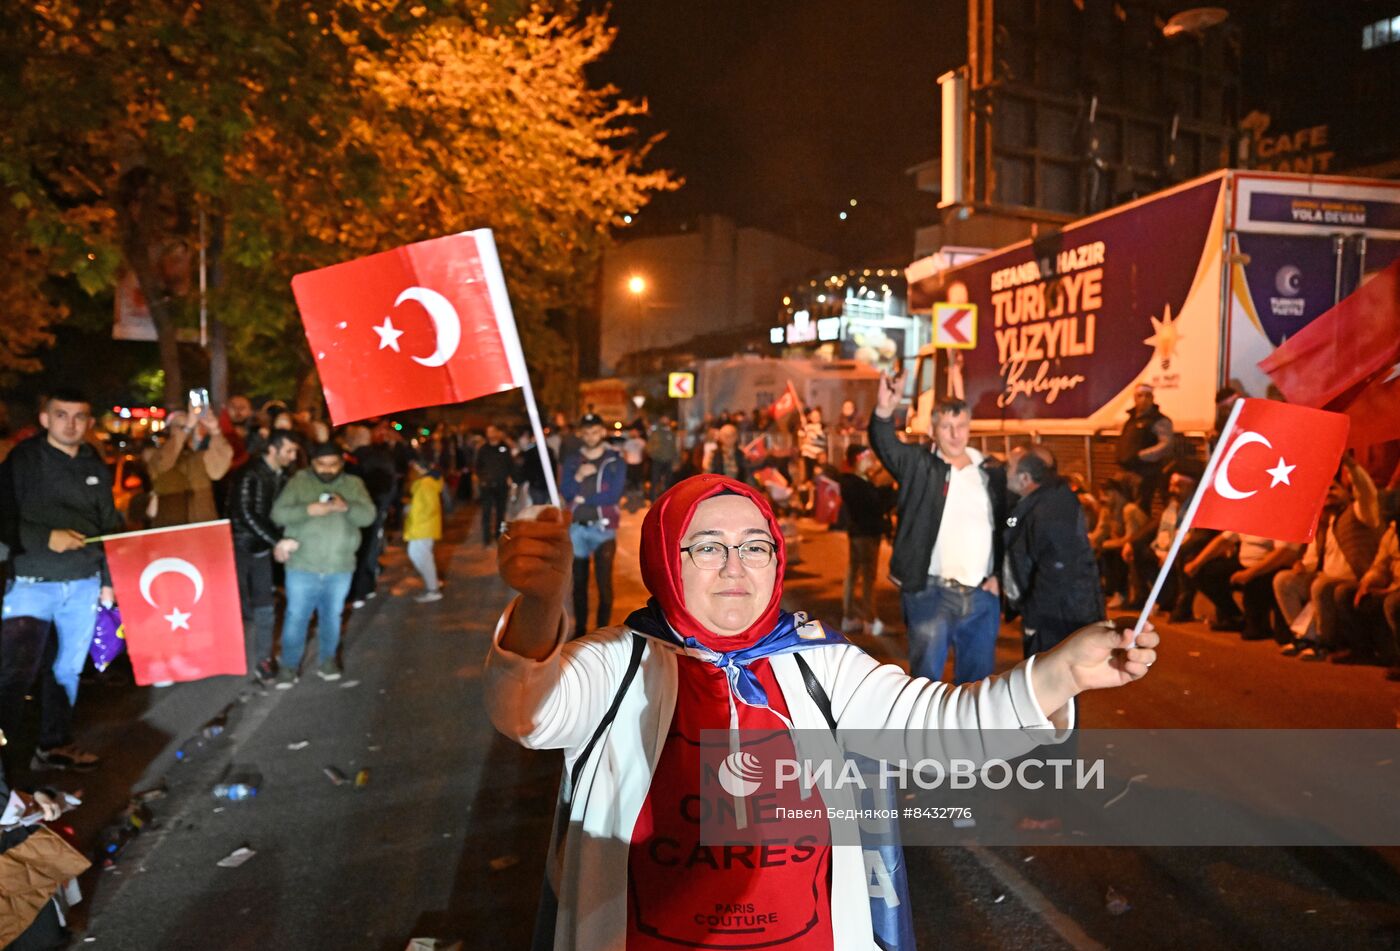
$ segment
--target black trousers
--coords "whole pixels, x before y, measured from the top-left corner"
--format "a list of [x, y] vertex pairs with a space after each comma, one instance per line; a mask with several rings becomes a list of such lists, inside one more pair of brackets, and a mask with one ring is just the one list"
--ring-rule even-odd
[[[1158, 603], [1165, 610], [1172, 613], [1175, 620], [1189, 620], [1192, 615], [1192, 603], [1198, 588], [1196, 578], [1186, 575], [1182, 568], [1198, 554], [1217, 533], [1205, 533], [1192, 531], [1183, 541], [1177, 557], [1165, 579]], [[1151, 537], [1133, 546], [1134, 558], [1133, 573], [1135, 588], [1131, 601], [1135, 605], [1141, 604], [1150, 592], [1160, 566], [1151, 547]]]
[[[1292, 639], [1291, 632], [1285, 636], [1280, 635], [1286, 628], [1273, 591], [1273, 578], [1277, 571], [1258, 576], [1242, 587], [1233, 586], [1230, 577], [1242, 568], [1237, 558], [1233, 556], [1215, 559], [1202, 566], [1197, 575], [1199, 590], [1215, 604], [1217, 621], [1227, 623], [1242, 621], [1244, 639], [1261, 639], [1273, 637], [1283, 644]], [[1243, 617], [1233, 598], [1234, 590], [1241, 590], [1243, 595]]]
[[235, 559], [242, 617], [245, 625], [245, 639], [250, 639], [252, 664], [272, 656], [275, 615], [275, 595], [273, 581], [273, 558], [270, 551], [257, 554], [247, 552], [235, 547]]
[[57, 651], [57, 634], [50, 622], [30, 617], [12, 617], [0, 624], [0, 727], [13, 743], [18, 737], [24, 716], [25, 698], [37, 678], [39, 682], [40, 730], [37, 745], [43, 750], [72, 744], [73, 711], [66, 692], [55, 680], [52, 670]]
[[361, 540], [356, 555], [356, 562], [349, 597], [352, 601], [362, 600], [369, 594], [376, 590], [380, 567], [379, 560], [384, 548], [384, 533], [387, 516], [387, 506], [377, 510], [375, 521], [361, 530]]
[[591, 560], [599, 594], [596, 620], [596, 628], [606, 627], [610, 621], [613, 598], [612, 580], [616, 541], [608, 540], [595, 549], [591, 557], [575, 558], [573, 564], [573, 600], [575, 623], [574, 637], [580, 636], [592, 629], [587, 626], [589, 594], [589, 572]]
[[509, 484], [492, 484], [482, 483], [479, 488], [482, 524], [482, 537], [484, 545], [490, 545], [494, 543], [499, 533], [500, 524], [505, 517], [509, 496]]

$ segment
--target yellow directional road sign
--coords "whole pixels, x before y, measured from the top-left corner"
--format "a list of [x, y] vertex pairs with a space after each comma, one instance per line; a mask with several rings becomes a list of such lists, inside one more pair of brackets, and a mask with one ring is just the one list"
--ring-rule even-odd
[[932, 331], [932, 342], [935, 347], [966, 349], [976, 348], [977, 305], [962, 303], [936, 303], [933, 308]]
[[668, 379], [668, 395], [672, 398], [687, 399], [695, 397], [695, 374], [690, 372], [670, 372]]

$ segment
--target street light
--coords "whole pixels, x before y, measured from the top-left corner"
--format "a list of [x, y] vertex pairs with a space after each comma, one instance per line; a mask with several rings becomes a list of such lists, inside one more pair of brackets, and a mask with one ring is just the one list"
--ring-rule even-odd
[[640, 338], [644, 324], [643, 297], [647, 289], [647, 280], [639, 274], [632, 274], [627, 281], [627, 289], [633, 296], [636, 304], [637, 318], [637, 332]]

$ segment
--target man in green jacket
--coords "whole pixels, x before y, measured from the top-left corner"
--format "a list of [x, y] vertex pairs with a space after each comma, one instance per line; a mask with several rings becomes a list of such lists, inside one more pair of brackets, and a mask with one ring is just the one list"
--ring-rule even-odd
[[281, 644], [282, 657], [276, 681], [276, 689], [288, 689], [297, 682], [308, 627], [313, 613], [318, 616], [319, 675], [325, 681], [339, 680], [343, 671], [336, 657], [339, 642], [342, 611], [351, 585], [362, 528], [374, 522], [375, 507], [361, 478], [345, 473], [343, 452], [337, 444], [328, 442], [314, 446], [311, 452], [311, 467], [294, 475], [278, 496], [270, 514], [273, 521], [284, 528], [284, 537], [297, 543], [287, 561], [285, 587], [287, 600]]

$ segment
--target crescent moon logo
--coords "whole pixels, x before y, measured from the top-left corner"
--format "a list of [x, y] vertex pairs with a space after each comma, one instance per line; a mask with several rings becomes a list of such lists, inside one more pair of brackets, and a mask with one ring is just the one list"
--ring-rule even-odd
[[142, 596], [154, 609], [159, 607], [152, 598], [150, 592], [153, 582], [160, 576], [167, 573], [175, 573], [185, 576], [194, 584], [195, 592], [194, 603], [198, 602], [202, 596], [204, 585], [204, 579], [196, 567], [186, 560], [172, 557], [155, 559], [143, 571], [140, 577], [139, 585]]
[[1213, 482], [1214, 490], [1225, 499], [1240, 500], [1253, 496], [1258, 490], [1242, 492], [1233, 486], [1229, 479], [1229, 467], [1238, 451], [1244, 446], [1255, 442], [1272, 449], [1271, 443], [1261, 434], [1251, 431], [1246, 431], [1238, 436], [1223, 457]]
[[395, 301], [395, 308], [407, 300], [417, 301], [424, 309], [434, 324], [436, 339], [436, 350], [427, 357], [412, 356], [415, 362], [426, 367], [439, 367], [445, 365], [455, 354], [461, 341], [461, 320], [453, 304], [440, 293], [426, 287], [414, 286], [403, 291]]

